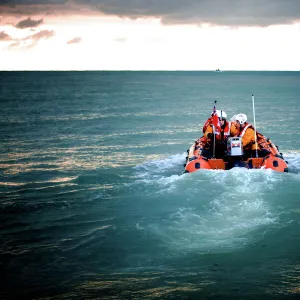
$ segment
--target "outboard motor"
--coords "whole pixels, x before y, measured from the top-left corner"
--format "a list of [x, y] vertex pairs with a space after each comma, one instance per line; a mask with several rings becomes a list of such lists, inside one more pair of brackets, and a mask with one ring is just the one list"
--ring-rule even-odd
[[229, 137], [227, 141], [227, 155], [230, 156], [243, 156], [242, 138], [240, 137]]
[[228, 164], [228, 168], [230, 169], [234, 167], [246, 167], [245, 163], [242, 161], [243, 157], [243, 151], [242, 138], [240, 137], [229, 137], [227, 141], [227, 148]]

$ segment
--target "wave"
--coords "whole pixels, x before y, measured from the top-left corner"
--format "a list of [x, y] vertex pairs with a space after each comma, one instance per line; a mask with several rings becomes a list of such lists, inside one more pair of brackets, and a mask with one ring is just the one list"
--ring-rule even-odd
[[[289, 181], [298, 180], [298, 175], [300, 164], [300, 154], [289, 152], [285, 156], [293, 173], [279, 173], [272, 170], [234, 168], [228, 171], [220, 170], [200, 170], [194, 173], [183, 174], [183, 164], [185, 160], [185, 154], [179, 154], [148, 162], [135, 167], [136, 180], [133, 184], [139, 191], [143, 190], [145, 200], [152, 214], [160, 211], [165, 217], [154, 221], [150, 215], [145, 215], [143, 221], [136, 223], [136, 230], [141, 231], [145, 230], [159, 238], [168, 247], [180, 252], [192, 250], [207, 252], [218, 249], [222, 251], [238, 247], [243, 247], [254, 241], [260, 240], [267, 230], [280, 225], [280, 219], [282, 212], [276, 203], [282, 203], [282, 199], [276, 198], [277, 191], [286, 185]], [[150, 205], [157, 208], [150, 209]]]

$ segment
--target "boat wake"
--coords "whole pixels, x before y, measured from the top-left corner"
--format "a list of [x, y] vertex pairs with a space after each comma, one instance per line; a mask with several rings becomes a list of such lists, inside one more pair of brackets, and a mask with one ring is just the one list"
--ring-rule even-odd
[[[142, 219], [137, 225], [137, 230], [143, 230], [161, 240], [164, 245], [176, 252], [197, 251], [204, 252], [229, 250], [233, 248], [243, 247], [262, 238], [267, 231], [279, 226], [279, 220], [282, 213], [274, 199], [277, 190], [296, 175], [287, 173], [280, 173], [272, 170], [236, 168], [227, 171], [221, 170], [200, 170], [193, 173], [181, 174], [183, 164], [185, 160], [185, 154], [171, 156], [164, 159], [149, 162], [135, 167], [136, 180], [134, 184], [145, 191], [144, 197], [148, 199], [148, 204], [151, 208], [151, 217], [146, 215]], [[300, 154], [291, 152], [284, 155], [289, 162], [289, 167], [293, 173], [298, 174], [300, 169]], [[153, 218], [155, 214], [163, 217]]]

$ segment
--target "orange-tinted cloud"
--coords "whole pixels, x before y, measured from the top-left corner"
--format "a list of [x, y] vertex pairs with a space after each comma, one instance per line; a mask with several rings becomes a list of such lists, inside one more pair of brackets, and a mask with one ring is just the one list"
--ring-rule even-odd
[[12, 40], [11, 36], [6, 33], [3, 31], [1, 31], [0, 34], [0, 41], [7, 41]]
[[35, 46], [39, 43], [39, 41], [48, 39], [54, 36], [55, 34], [56, 33], [52, 30], [43, 30], [31, 35], [30, 35], [16, 41], [9, 46], [11, 48], [31, 48]]
[[125, 37], [117, 37], [119, 38], [115, 38], [114, 41], [117, 42], [121, 42], [119, 43], [125, 42], [129, 39]]
[[19, 48], [21, 45], [21, 41], [15, 41], [17, 42], [13, 42], [13, 43], [9, 45], [9, 48]]
[[67, 44], [75, 44], [80, 43], [82, 39], [80, 38], [82, 37], [74, 37], [74, 38], [68, 41]]
[[30, 39], [34, 41], [38, 41], [42, 39], [47, 39], [55, 35], [55, 32], [52, 30], [43, 30], [39, 32], [32, 35], [28, 36], [25, 38], [23, 39], [27, 40]]

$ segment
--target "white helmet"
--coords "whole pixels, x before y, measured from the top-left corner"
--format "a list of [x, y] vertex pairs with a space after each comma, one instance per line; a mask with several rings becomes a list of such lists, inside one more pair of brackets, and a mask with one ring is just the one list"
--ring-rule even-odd
[[236, 122], [236, 116], [238, 115], [235, 115], [231, 117], [230, 121], [232, 122]]
[[220, 118], [227, 119], [227, 113], [226, 115], [225, 111], [220, 110], [216, 110], [216, 113], [219, 119]]
[[247, 116], [244, 114], [239, 114], [235, 116], [235, 120], [238, 121], [242, 126], [247, 120]]

